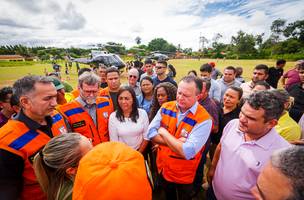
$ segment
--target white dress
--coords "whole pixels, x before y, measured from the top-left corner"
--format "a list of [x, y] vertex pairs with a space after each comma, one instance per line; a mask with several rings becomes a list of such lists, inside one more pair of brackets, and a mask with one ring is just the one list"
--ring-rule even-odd
[[148, 132], [149, 121], [147, 113], [142, 109], [138, 109], [139, 117], [136, 123], [132, 121], [131, 122], [131, 118], [125, 118], [125, 122], [120, 122], [116, 116], [116, 111], [111, 114], [109, 120], [109, 131], [110, 141], [117, 141], [122, 142], [133, 148], [133, 149], [138, 150], [143, 140], [148, 140], [147, 134]]

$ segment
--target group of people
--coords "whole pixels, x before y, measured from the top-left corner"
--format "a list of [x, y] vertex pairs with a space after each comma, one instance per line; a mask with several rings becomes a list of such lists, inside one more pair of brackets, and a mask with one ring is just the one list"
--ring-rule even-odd
[[[177, 83], [167, 72], [168, 62], [161, 60], [155, 63], [147, 59], [140, 68], [145, 72], [140, 74], [138, 67], [131, 67], [127, 72], [128, 82], [121, 85], [119, 69], [112, 67], [98, 66], [93, 69], [81, 68], [78, 73], [78, 87], [70, 93], [65, 93], [63, 83], [54, 76], [26, 76], [16, 81], [12, 87], [5, 87], [0, 90], [1, 121], [0, 136], [0, 197], [7, 199], [152, 199], [152, 194], [165, 199], [191, 199], [197, 196], [202, 188], [202, 184], [207, 185], [207, 199], [304, 199], [303, 152], [303, 115], [304, 107], [302, 99], [304, 92], [304, 61], [296, 62], [295, 73], [281, 71], [287, 61], [278, 60], [276, 67], [270, 68], [262, 63], [254, 68], [252, 79], [246, 83], [241, 76], [242, 69], [229, 66], [221, 73], [215, 67], [215, 63], [206, 63], [201, 66], [199, 76], [194, 70]], [[281, 75], [286, 90], [276, 88]], [[206, 175], [204, 167], [209, 158], [211, 162]], [[298, 82], [289, 74], [298, 75]]]

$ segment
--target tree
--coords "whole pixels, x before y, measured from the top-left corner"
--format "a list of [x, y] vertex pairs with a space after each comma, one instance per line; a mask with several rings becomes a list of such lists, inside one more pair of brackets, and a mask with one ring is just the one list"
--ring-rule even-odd
[[253, 34], [248, 34], [242, 31], [237, 32], [237, 36], [232, 36], [231, 40], [231, 44], [234, 46], [234, 50], [236, 54], [241, 55], [252, 55], [257, 53], [257, 51], [255, 48], [256, 41], [255, 36], [251, 35]]
[[304, 20], [298, 20], [292, 23], [289, 23], [283, 32], [285, 37], [291, 37], [295, 39], [300, 40], [302, 42], [304, 42]]
[[273, 21], [271, 27], [270, 27], [272, 34], [272, 36], [275, 40], [277, 43], [280, 39], [280, 35], [281, 36], [284, 30], [285, 26], [286, 20], [282, 19], [278, 19]]
[[154, 38], [156, 39], [151, 40], [148, 45], [148, 50], [153, 51], [161, 51], [174, 52], [176, 51], [176, 47], [172, 44], [170, 44], [165, 40], [162, 38]]
[[139, 45], [141, 44], [141, 39], [138, 35], [135, 39], [136, 44]]

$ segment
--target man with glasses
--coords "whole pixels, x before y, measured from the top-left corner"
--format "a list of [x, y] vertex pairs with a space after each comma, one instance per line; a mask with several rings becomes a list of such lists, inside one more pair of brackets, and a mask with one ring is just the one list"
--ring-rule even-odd
[[155, 67], [156, 73], [157, 76], [153, 78], [153, 84], [155, 88], [158, 84], [165, 82], [169, 82], [176, 86], [177, 88], [177, 83], [171, 78], [167, 76], [166, 72], [167, 68], [167, 62], [162, 60], [159, 60], [156, 65]]
[[135, 68], [133, 68], [128, 71], [128, 82], [127, 86], [130, 86], [134, 91], [136, 95], [137, 96], [141, 95], [141, 91], [139, 83], [137, 81], [139, 78], [139, 73], [137, 69]]
[[78, 86], [80, 93], [79, 97], [67, 104], [63, 105], [59, 107], [59, 111], [65, 116], [69, 123], [71, 127], [73, 132], [77, 132], [87, 137], [92, 139], [93, 145], [96, 145], [100, 143], [109, 141], [108, 128], [108, 121], [110, 114], [114, 111], [112, 106], [107, 98], [99, 97], [98, 96], [99, 93], [100, 79], [94, 72], [85, 72], [78, 78]]

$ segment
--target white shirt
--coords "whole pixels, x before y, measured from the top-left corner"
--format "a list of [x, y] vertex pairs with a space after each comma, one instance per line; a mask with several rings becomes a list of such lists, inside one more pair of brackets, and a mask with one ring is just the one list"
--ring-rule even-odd
[[109, 120], [109, 131], [110, 141], [118, 141], [126, 144], [136, 150], [138, 150], [143, 140], [148, 140], [147, 135], [148, 131], [149, 121], [147, 113], [142, 109], [138, 109], [139, 117], [136, 123], [131, 120], [131, 118], [125, 118], [125, 122], [120, 122], [116, 117], [116, 111], [111, 114]]

